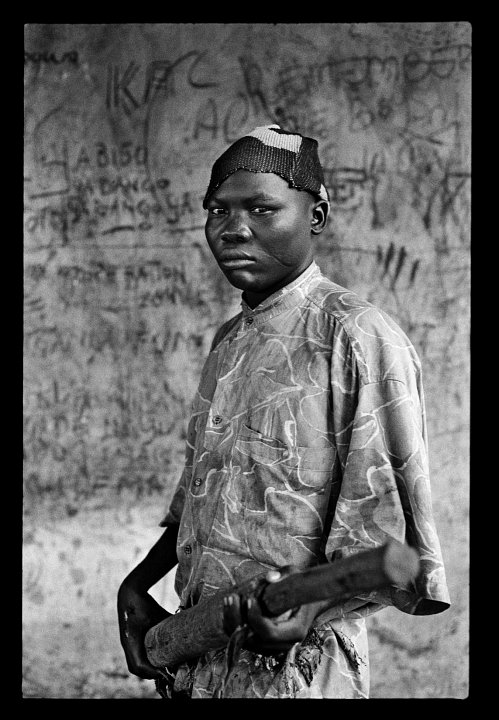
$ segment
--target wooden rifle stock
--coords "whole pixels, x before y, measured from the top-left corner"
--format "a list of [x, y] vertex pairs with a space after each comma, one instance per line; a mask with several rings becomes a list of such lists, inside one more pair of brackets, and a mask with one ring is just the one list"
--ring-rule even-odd
[[[370, 592], [391, 585], [404, 587], [416, 577], [419, 567], [419, 557], [414, 549], [393, 540], [380, 547], [354, 554], [334, 562], [312, 567], [265, 586], [258, 599], [264, 615], [274, 617], [301, 605], [328, 599], [332, 605], [336, 605], [360, 594]], [[156, 667], [172, 667], [184, 661], [196, 658], [209, 651], [224, 647], [230, 641], [223, 628], [224, 598], [229, 592], [224, 590], [190, 608], [170, 616], [148, 631], [145, 638], [145, 644], [148, 660]]]

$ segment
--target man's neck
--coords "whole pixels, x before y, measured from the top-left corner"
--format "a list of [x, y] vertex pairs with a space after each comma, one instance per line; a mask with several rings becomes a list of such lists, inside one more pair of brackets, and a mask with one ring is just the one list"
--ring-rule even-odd
[[314, 260], [312, 258], [306, 267], [298, 269], [293, 273], [282, 281], [260, 293], [244, 291], [242, 294], [242, 298], [247, 305], [252, 309], [254, 309], [269, 297], [280, 290], [293, 282], [308, 269]]

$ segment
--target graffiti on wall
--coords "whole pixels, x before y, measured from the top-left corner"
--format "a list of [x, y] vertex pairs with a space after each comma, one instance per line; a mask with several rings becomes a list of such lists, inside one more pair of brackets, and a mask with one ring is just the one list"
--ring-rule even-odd
[[[435, 23], [430, 26], [382, 24], [267, 27], [213, 26], [212, 38], [190, 26], [155, 25], [157, 43], [149, 44], [132, 25], [123, 41], [118, 27], [72, 26], [72, 42], [55, 40], [49, 48], [39, 45], [39, 26], [27, 27], [25, 55], [24, 279], [25, 345], [25, 470], [27, 507], [34, 498], [63, 499], [70, 513], [90, 501], [112, 504], [122, 496], [136, 499], [171, 489], [181, 470], [185, 425], [202, 362], [217, 326], [238, 309], [238, 295], [227, 284], [209, 255], [204, 239], [204, 213], [201, 204], [213, 159], [231, 142], [257, 125], [275, 123], [317, 138], [331, 201], [331, 222], [317, 244], [317, 261], [331, 278], [358, 291], [391, 313], [409, 334], [429, 370], [429, 382], [437, 388], [446, 374], [463, 371], [466, 354], [466, 302], [469, 266], [470, 188], [470, 31], [466, 24]], [[429, 400], [429, 425], [433, 402], [438, 403], [440, 388]]]

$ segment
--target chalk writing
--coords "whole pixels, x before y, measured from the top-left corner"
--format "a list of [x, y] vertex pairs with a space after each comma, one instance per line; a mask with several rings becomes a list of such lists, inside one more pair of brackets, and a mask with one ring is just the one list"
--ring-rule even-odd
[[449, 78], [459, 72], [468, 72], [471, 60], [471, 46], [467, 44], [458, 44], [443, 47], [409, 52], [400, 57], [396, 55], [381, 56], [375, 55], [352, 56], [340, 59], [331, 56], [319, 63], [304, 63], [296, 58], [292, 64], [276, 69], [275, 74], [277, 79], [273, 84], [267, 80], [266, 75], [256, 59], [243, 55], [239, 59], [246, 90], [256, 113], [264, 113], [268, 118], [273, 118], [275, 114], [274, 107], [288, 100], [293, 103], [303, 96], [310, 97], [313, 93], [323, 89], [328, 85], [333, 87], [339, 83], [357, 91], [362, 85], [372, 90], [382, 86], [385, 93], [388, 88], [404, 82], [418, 84], [430, 76], [440, 80]]
[[63, 195], [68, 193], [70, 181], [68, 161], [68, 143], [64, 140], [61, 146], [57, 147], [56, 143], [50, 143], [51, 155], [48, 157], [42, 144], [34, 143], [34, 160], [37, 183], [39, 187], [38, 192], [31, 192], [30, 197], [32, 199]]
[[[84, 267], [76, 265], [61, 265], [57, 271], [57, 289], [58, 297], [65, 307], [87, 305], [104, 302], [105, 306], [117, 309], [126, 308], [132, 303], [137, 303], [139, 307], [185, 304], [190, 307], [198, 307], [205, 304], [201, 288], [197, 288], [188, 282], [184, 267], [170, 267], [159, 261], [150, 261], [134, 265], [117, 266], [103, 263], [93, 262]], [[91, 288], [97, 292], [97, 296], [90, 292]]]
[[[378, 245], [377, 252], [377, 258], [378, 262], [382, 267], [381, 279], [383, 280], [388, 275], [392, 261], [396, 261], [390, 276], [390, 290], [394, 290], [408, 254], [405, 246], [401, 246], [397, 252], [394, 245], [391, 241], [388, 248], [384, 254], [382, 250]], [[418, 260], [412, 262], [412, 267], [410, 273], [409, 285], [413, 284], [417, 272], [417, 268], [419, 264]]]
[[[185, 432], [183, 420], [186, 411], [185, 402], [165, 380], [159, 385], [146, 384], [128, 389], [119, 381], [113, 386], [100, 392], [90, 391], [73, 381], [66, 383], [55, 380], [48, 387], [26, 394], [24, 430], [26, 440], [24, 462], [36, 464], [37, 468], [28, 474], [26, 490], [30, 496], [47, 494], [80, 500], [109, 491], [111, 498], [129, 491], [138, 496], [163, 491], [168, 473], [183, 441]], [[100, 428], [100, 440], [94, 451], [88, 452], [91, 428]], [[52, 468], [51, 477], [45, 477], [43, 471], [49, 464]], [[163, 442], [165, 437], [171, 438], [168, 443]]]
[[76, 160], [72, 168], [74, 172], [79, 172], [82, 168], [89, 169], [96, 167], [101, 169], [111, 166], [118, 169], [127, 167], [133, 165], [138, 168], [146, 166], [147, 162], [147, 147], [140, 144], [135, 144], [131, 141], [125, 141], [116, 146], [108, 146], [105, 142], [99, 141], [95, 143], [93, 150], [89, 152], [86, 146], [83, 146], [79, 149]]
[[[67, 140], [63, 139], [61, 143], [51, 142], [47, 145], [42, 142], [35, 143], [33, 147], [33, 176], [25, 181], [38, 185], [37, 191], [31, 191], [29, 197], [33, 199], [68, 194], [73, 182], [78, 183], [78, 174], [83, 172], [109, 168], [120, 169], [132, 166], [138, 169], [144, 168], [147, 163], [147, 148], [143, 145], [135, 144], [130, 141], [124, 141], [118, 146], [109, 146], [105, 143], [100, 141], [95, 143], [91, 152], [86, 146], [82, 146], [75, 152], [74, 148], [70, 150]], [[35, 135], [36, 140], [40, 140], [39, 135]]]
[[[172, 61], [168, 60], [154, 61], [147, 65], [143, 73], [141, 65], [132, 60], [123, 71], [117, 64], [107, 66], [106, 105], [109, 110], [121, 109], [128, 115], [139, 108], [151, 102], [160, 91], [165, 98], [175, 94], [175, 69], [187, 65], [186, 79], [189, 85], [195, 89], [215, 87], [218, 83], [204, 77], [202, 67], [205, 53], [192, 50]], [[144, 76], [141, 82], [137, 82], [137, 77]]]
[[[119, 231], [152, 230], [159, 218], [168, 225], [177, 225], [182, 221], [188, 226], [194, 225], [199, 215], [201, 205], [198, 194], [186, 191], [179, 194], [165, 190], [170, 184], [168, 179], [161, 178], [156, 181], [133, 178], [124, 179], [120, 176], [113, 177], [99, 177], [94, 181], [76, 181], [74, 187], [75, 195], [67, 195], [58, 205], [51, 204], [35, 207], [25, 203], [24, 229], [30, 235], [52, 231], [62, 237], [64, 244], [69, 243], [68, 230], [74, 240], [74, 230], [81, 225], [84, 230], [84, 237], [105, 236]], [[157, 191], [161, 192], [159, 203]]]
[[32, 64], [36, 65], [45, 64], [49, 64], [58, 65], [66, 62], [75, 66], [79, 64], [79, 56], [77, 51], [67, 51], [58, 56], [55, 52], [24, 52], [24, 64]]
[[171, 328], [167, 326], [160, 330], [154, 329], [144, 320], [135, 327], [126, 326], [121, 323], [111, 323], [102, 319], [99, 325], [83, 329], [79, 333], [69, 327], [45, 326], [26, 331], [24, 339], [25, 350], [32, 357], [45, 358], [57, 355], [70, 357], [75, 353], [85, 352], [94, 355], [104, 354], [108, 350], [117, 357], [122, 357], [125, 351], [134, 356], [165, 359], [173, 353], [186, 354], [192, 357], [207, 350], [205, 332], [195, 330]]
[[193, 136], [194, 140], [198, 140], [204, 136], [208, 135], [211, 139], [216, 140], [220, 134], [228, 145], [240, 137], [243, 132], [249, 116], [250, 108], [250, 104], [246, 94], [239, 92], [227, 107], [223, 102], [223, 109], [220, 108], [215, 98], [210, 98], [203, 103], [197, 111], [194, 123]]
[[[214, 26], [213, 39], [187, 33], [178, 39], [170, 26], [153, 29], [161, 41], [123, 46], [118, 28], [108, 27], [105, 50], [92, 41], [92, 29], [67, 30], [64, 42], [81, 51], [53, 50], [44, 34], [25, 54], [27, 98], [25, 117], [24, 220], [25, 471], [27, 504], [55, 503], [73, 513], [94, 501], [111, 505], [123, 497], [133, 502], [171, 489], [182, 463], [185, 424], [203, 361], [217, 326], [239, 309], [239, 296], [217, 269], [204, 240], [201, 202], [213, 158], [243, 133], [268, 122], [317, 138], [332, 209], [328, 228], [316, 241], [317, 259], [324, 273], [389, 311], [405, 329], [429, 369], [436, 399], [446, 372], [465, 365], [465, 298], [469, 282], [466, 255], [471, 211], [470, 188], [469, 88], [471, 55], [468, 33], [459, 22], [427, 34], [393, 29], [389, 25], [352, 29], [317, 27], [318, 43], [305, 30], [271, 46], [272, 27], [263, 35], [248, 33], [248, 42], [235, 41], [230, 31]], [[71, 82], [77, 67], [79, 83]], [[438, 422], [430, 412], [429, 426]]]
[[330, 200], [338, 206], [337, 209], [344, 208], [351, 209], [357, 207], [360, 202], [358, 190], [363, 190], [370, 179], [365, 169], [361, 168], [326, 168], [324, 171], [325, 183], [330, 193]]

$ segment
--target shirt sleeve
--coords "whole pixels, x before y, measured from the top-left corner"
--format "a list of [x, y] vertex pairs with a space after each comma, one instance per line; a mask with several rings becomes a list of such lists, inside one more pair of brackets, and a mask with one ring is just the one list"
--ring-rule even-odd
[[186, 493], [191, 480], [195, 447], [196, 424], [195, 419], [192, 415], [188, 425], [185, 452], [185, 462], [183, 470], [174, 492], [167, 511], [163, 518], [159, 524], [160, 527], [165, 527], [172, 524], [180, 524], [185, 502]]
[[358, 614], [369, 614], [381, 606], [392, 605], [406, 613], [420, 615], [435, 614], [443, 611], [450, 605], [440, 545], [433, 517], [429, 476], [423, 391], [417, 357], [412, 346], [402, 343], [378, 342], [378, 372], [372, 372], [367, 382], [363, 367], [371, 366], [364, 353], [359, 360], [359, 346], [353, 348], [342, 328], [342, 351], [333, 358], [332, 369], [333, 421], [342, 481], [334, 483], [330, 515], [331, 523], [325, 547], [326, 558], [331, 561], [365, 550], [380, 546], [391, 539], [410, 545], [418, 552], [421, 571], [408, 588], [391, 587], [352, 600], [343, 610], [353, 609]]

